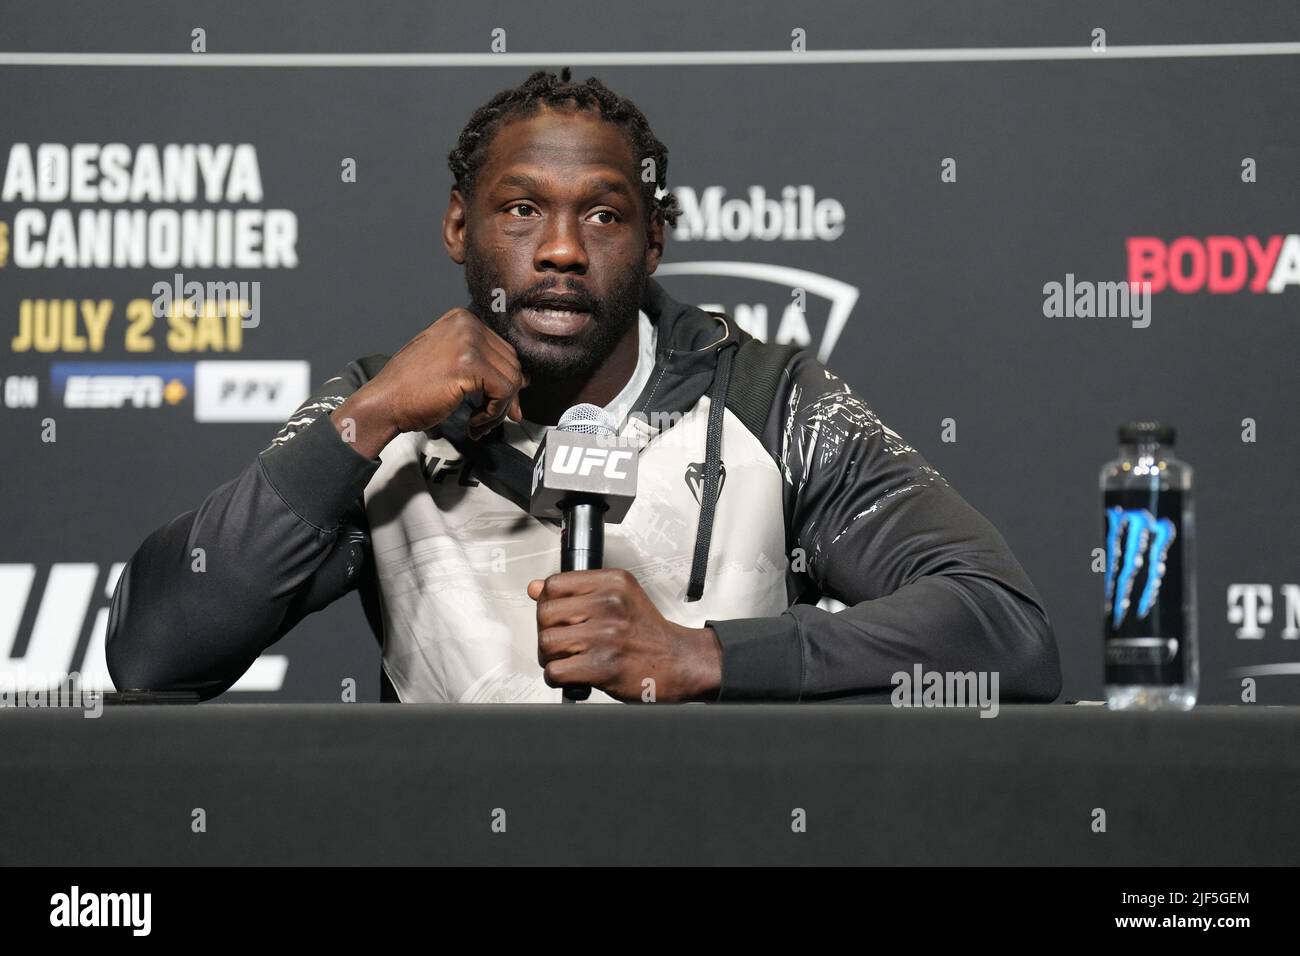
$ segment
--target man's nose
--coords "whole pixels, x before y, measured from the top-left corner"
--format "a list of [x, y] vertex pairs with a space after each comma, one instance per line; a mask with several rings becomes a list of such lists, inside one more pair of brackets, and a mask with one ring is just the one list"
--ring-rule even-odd
[[535, 268], [539, 271], [553, 271], [585, 273], [589, 267], [577, 217], [555, 216], [550, 218], [541, 242], [535, 253]]

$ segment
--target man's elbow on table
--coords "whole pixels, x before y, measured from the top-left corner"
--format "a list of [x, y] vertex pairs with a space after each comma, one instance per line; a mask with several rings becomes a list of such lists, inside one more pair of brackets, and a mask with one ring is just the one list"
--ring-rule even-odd
[[156, 652], [140, 642], [124, 642], [120, 634], [116, 640], [107, 641], [105, 650], [108, 673], [117, 691], [192, 691], [197, 693], [200, 700], [208, 700], [223, 693], [233, 684], [235, 680], [196, 680], [182, 670], [183, 661], [169, 660], [167, 654]]
[[105, 660], [109, 676], [118, 691], [138, 690], [151, 691], [194, 690], [204, 700], [223, 692], [231, 682], [194, 680], [194, 650], [180, 642], [179, 637], [193, 630], [179, 614], [174, 613], [178, 605], [159, 600], [148, 606], [132, 607], [130, 581], [126, 570], [111, 603], [105, 638]]
[[1017, 701], [1049, 703], [1055, 701], [1063, 689], [1058, 646], [1052, 625], [1041, 608], [1021, 597], [1015, 604], [1008, 623], [1008, 633], [1016, 634], [1016, 640], [1009, 642], [1005, 661], [999, 669], [1000, 697], [1009, 702]]
[[179, 675], [174, 667], [169, 667], [165, 655], [154, 650], [139, 634], [133, 635], [126, 629], [115, 629], [110, 626], [105, 645], [105, 652], [107, 669], [114, 686], [120, 691], [134, 690], [160, 691], [177, 689]]

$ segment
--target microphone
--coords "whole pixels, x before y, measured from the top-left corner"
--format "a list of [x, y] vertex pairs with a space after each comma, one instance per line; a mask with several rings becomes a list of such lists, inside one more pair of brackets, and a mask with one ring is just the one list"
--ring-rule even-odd
[[[604, 566], [604, 525], [621, 523], [635, 499], [638, 457], [635, 448], [620, 447], [613, 422], [604, 410], [591, 404], [579, 404], [568, 409], [555, 427], [548, 428], [538, 447], [534, 461], [529, 511], [535, 516], [561, 519], [561, 571], [598, 569]], [[564, 687], [563, 700], [570, 704], [590, 697], [590, 686]]]

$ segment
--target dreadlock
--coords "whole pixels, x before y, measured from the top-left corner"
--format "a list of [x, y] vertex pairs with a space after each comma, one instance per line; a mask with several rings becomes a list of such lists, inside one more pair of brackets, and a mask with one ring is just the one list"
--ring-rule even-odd
[[[603, 119], [620, 127], [630, 139], [639, 161], [650, 158], [654, 161], [655, 181], [641, 183], [650, 219], [658, 211], [668, 225], [675, 226], [681, 211], [677, 198], [667, 188], [668, 150], [652, 131], [644, 115], [631, 101], [617, 95], [596, 78], [591, 76], [582, 84], [570, 82], [571, 70], [566, 66], [559, 76], [539, 69], [518, 87], [501, 91], [472, 115], [447, 159], [457, 188], [468, 200], [472, 196], [477, 174], [485, 163], [489, 145], [507, 119], [534, 116], [542, 105], [567, 108], [570, 100], [576, 101], [576, 108], [582, 110], [599, 109]], [[655, 195], [662, 188], [662, 197]]]

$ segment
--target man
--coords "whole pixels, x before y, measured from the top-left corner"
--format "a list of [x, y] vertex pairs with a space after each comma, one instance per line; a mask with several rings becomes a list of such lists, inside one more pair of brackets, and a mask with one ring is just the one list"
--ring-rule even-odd
[[[118, 689], [197, 689], [204, 698], [222, 693], [270, 646], [305, 617], [356, 587], [383, 652], [382, 698], [403, 701], [560, 701], [562, 686], [593, 686], [592, 700], [661, 701], [884, 699], [899, 670], [997, 671], [1003, 699], [1053, 700], [1061, 688], [1057, 650], [1040, 598], [998, 533], [909, 446], [807, 352], [758, 343], [724, 316], [676, 302], [652, 278], [679, 210], [666, 188], [667, 152], [637, 108], [593, 79], [579, 85], [541, 70], [474, 113], [449, 161], [455, 179], [442, 236], [451, 259], [465, 267], [471, 307], [451, 309], [392, 356], [362, 357], [323, 384], [240, 475], [146, 539], [123, 571], [110, 611], [108, 666]], [[532, 455], [545, 428], [579, 402], [603, 407], [639, 455], [639, 493], [624, 522], [606, 530], [606, 570], [559, 573], [559, 527], [527, 514]], [[823, 594], [849, 605], [837, 614], [816, 606]]]

